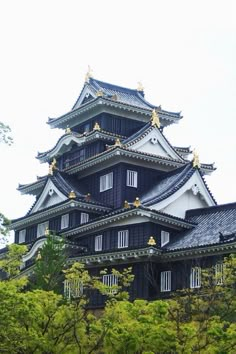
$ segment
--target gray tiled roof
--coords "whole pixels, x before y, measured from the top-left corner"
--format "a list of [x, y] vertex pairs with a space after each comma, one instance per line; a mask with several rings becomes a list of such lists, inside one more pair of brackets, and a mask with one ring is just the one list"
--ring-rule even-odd
[[149, 206], [161, 201], [165, 199], [174, 193], [183, 186], [186, 182], [193, 174], [196, 170], [193, 168], [191, 163], [189, 163], [184, 166], [176, 169], [170, 172], [163, 175], [159, 181], [157, 181], [156, 185], [153, 187], [140, 198], [141, 201], [144, 206]]
[[169, 244], [166, 249], [170, 251], [173, 250], [190, 248], [200, 246], [204, 246], [218, 243], [223, 242], [222, 239], [230, 241], [227, 237], [227, 235], [232, 235], [236, 233], [236, 203], [230, 203], [206, 208], [190, 210], [186, 212], [186, 219], [191, 222], [198, 223], [196, 227], [190, 230], [185, 231], [179, 235], [179, 239]]

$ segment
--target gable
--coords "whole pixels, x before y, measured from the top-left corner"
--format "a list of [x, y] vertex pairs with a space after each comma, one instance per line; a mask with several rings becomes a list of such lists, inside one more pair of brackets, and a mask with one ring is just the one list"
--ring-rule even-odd
[[183, 160], [170, 145], [159, 130], [158, 128], [153, 128], [152, 130], [138, 141], [132, 144], [131, 143], [130, 149], [131, 148], [140, 152], [150, 153], [156, 155], [161, 156], [167, 158], [171, 158], [176, 160], [183, 161]]
[[95, 93], [88, 85], [85, 85], [78, 99], [72, 109], [74, 110], [81, 106], [83, 104], [85, 104], [91, 100], [97, 97]]
[[67, 200], [67, 196], [66, 196], [58, 190], [58, 189], [50, 179], [49, 179], [46, 184], [38, 200], [32, 209], [30, 213], [31, 214], [40, 210], [50, 207], [50, 206], [55, 205], [64, 201]]
[[186, 211], [190, 209], [201, 208], [215, 205], [215, 202], [206, 187], [197, 169], [196, 171], [192, 176], [180, 189], [164, 200], [151, 206], [150, 207], [156, 210], [162, 211], [168, 214], [179, 217], [185, 218]]

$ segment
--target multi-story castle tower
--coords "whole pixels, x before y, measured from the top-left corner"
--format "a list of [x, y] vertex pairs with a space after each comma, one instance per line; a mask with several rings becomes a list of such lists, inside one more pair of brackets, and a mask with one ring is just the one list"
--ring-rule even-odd
[[[35, 195], [36, 201], [26, 216], [13, 221], [12, 226], [15, 231], [15, 243], [26, 243], [29, 249], [23, 260], [25, 267], [22, 272], [29, 271], [40, 248], [45, 243], [47, 230], [62, 234], [70, 241], [78, 245], [77, 251], [71, 256], [74, 260], [84, 262], [94, 275], [102, 268], [116, 268], [121, 269], [131, 265], [135, 276], [131, 291], [131, 298], [143, 298], [150, 299], [163, 296], [176, 289], [188, 286], [192, 288], [201, 287], [201, 267], [211, 264], [217, 264], [218, 272], [221, 268], [219, 261], [223, 255], [233, 251], [236, 246], [235, 234], [236, 204], [230, 204], [218, 206], [204, 180], [204, 176], [214, 171], [213, 165], [200, 163], [197, 154], [193, 154], [193, 160], [187, 159], [191, 152], [189, 148], [172, 146], [163, 133], [165, 127], [180, 120], [180, 114], [163, 110], [160, 106], [155, 106], [145, 101], [143, 88], [129, 89], [99, 81], [87, 75], [86, 81], [77, 101], [71, 111], [58, 118], [49, 119], [48, 124], [53, 128], [60, 128], [65, 131], [54, 147], [49, 151], [37, 154], [38, 161], [49, 164], [49, 174], [39, 178], [33, 183], [19, 186], [20, 192]], [[118, 280], [111, 274], [107, 274], [103, 280], [109, 286]], [[102, 302], [102, 297], [94, 296], [90, 303], [98, 307]]]

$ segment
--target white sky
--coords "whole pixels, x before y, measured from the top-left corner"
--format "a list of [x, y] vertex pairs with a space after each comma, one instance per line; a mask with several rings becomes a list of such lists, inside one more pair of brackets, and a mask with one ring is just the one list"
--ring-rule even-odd
[[34, 198], [30, 196], [22, 196], [16, 190], [18, 183], [26, 183], [35, 181], [37, 175], [44, 175], [48, 170], [47, 165], [41, 165], [35, 158], [37, 151], [43, 152], [53, 147], [63, 131], [51, 130], [46, 123], [48, 117], [58, 117], [71, 109], [82, 88], [88, 64], [93, 68], [94, 78], [135, 89], [139, 80], [144, 84], [146, 99], [156, 105], [161, 104], [163, 109], [175, 111], [182, 111], [184, 118], [179, 124], [165, 130], [167, 136], [173, 145], [197, 147], [202, 162], [215, 162], [218, 170], [207, 180], [213, 194], [219, 203], [236, 201], [235, 177], [236, 173], [236, 110], [235, 106], [236, 90], [236, 20], [236, 1], [198, 0], [199, 1], [183, 0], [111, 1], [105, 0], [95, 1], [55, 1], [9, 0], [0, 2], [0, 41], [1, 45], [0, 66], [0, 120], [11, 126], [15, 144], [11, 147], [0, 145], [1, 168], [0, 199], [0, 210], [11, 219], [23, 216], [32, 205]]

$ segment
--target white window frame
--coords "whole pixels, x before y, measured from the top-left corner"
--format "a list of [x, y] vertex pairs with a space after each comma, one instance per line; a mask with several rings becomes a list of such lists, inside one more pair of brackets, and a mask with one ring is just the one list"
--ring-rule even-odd
[[20, 244], [25, 242], [26, 236], [26, 229], [22, 229], [24, 230], [20, 230], [19, 233], [19, 242], [18, 240], [19, 244]]
[[161, 233], [161, 247], [162, 247], [167, 244], [169, 243], [170, 237], [170, 233], [166, 231], [162, 230]]
[[115, 294], [117, 291], [116, 289], [112, 289], [112, 288], [114, 285], [118, 285], [118, 276], [113, 274], [105, 274], [107, 275], [103, 275], [102, 281], [104, 285], [111, 288], [110, 291], [108, 288], [108, 292], [111, 294]]
[[160, 284], [160, 291], [162, 292], [166, 292], [171, 291], [171, 271], [163, 271], [162, 273], [161, 271]]
[[65, 214], [61, 216], [61, 229], [64, 229], [69, 227], [69, 214]]
[[89, 214], [84, 212], [81, 212], [80, 221], [81, 224], [87, 223], [89, 220]]
[[102, 176], [100, 176], [100, 192], [102, 192], [113, 188], [113, 172], [111, 172]]
[[103, 239], [102, 235], [98, 235], [96, 236], [95, 237], [95, 249], [96, 253], [98, 251], [102, 251], [102, 237]]
[[118, 231], [118, 248], [124, 248], [128, 247], [129, 243], [129, 231], [127, 230], [120, 230], [122, 231]]
[[78, 298], [82, 296], [83, 294], [83, 285], [80, 279], [66, 279], [64, 282], [64, 296], [68, 299], [70, 300], [72, 298]]
[[223, 262], [219, 262], [217, 263], [216, 263], [215, 267], [215, 271], [216, 285], [222, 285], [224, 282], [224, 264]]
[[190, 288], [192, 289], [196, 288], [200, 288], [201, 286], [201, 268], [199, 267], [192, 267], [190, 273]]
[[137, 188], [138, 182], [138, 172], [136, 171], [131, 170], [127, 170], [126, 184], [127, 186]]
[[49, 226], [49, 221], [46, 221], [37, 225], [37, 238], [45, 235], [45, 232], [46, 230]]

